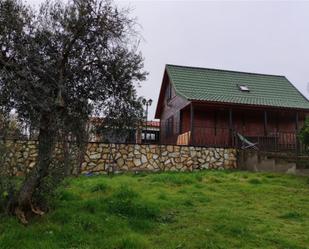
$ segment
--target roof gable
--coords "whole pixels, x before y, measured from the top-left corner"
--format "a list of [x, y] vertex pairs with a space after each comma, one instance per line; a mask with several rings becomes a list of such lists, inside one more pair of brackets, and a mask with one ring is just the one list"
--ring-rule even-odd
[[[189, 100], [240, 104], [266, 106], [290, 108], [309, 109], [309, 102], [291, 83], [285, 76], [270, 75], [262, 74], [240, 72], [224, 70], [190, 67], [171, 65], [166, 65], [166, 71], [175, 89], [177, 94]], [[250, 91], [241, 91], [239, 86], [246, 86]]]

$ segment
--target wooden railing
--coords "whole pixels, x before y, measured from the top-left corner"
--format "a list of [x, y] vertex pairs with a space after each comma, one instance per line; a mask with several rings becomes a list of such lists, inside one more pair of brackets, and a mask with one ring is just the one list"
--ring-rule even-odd
[[190, 145], [196, 146], [219, 147], [233, 147], [240, 148], [242, 147], [242, 143], [237, 135], [238, 132], [243, 136], [249, 141], [253, 143], [256, 143], [259, 150], [268, 151], [289, 151], [300, 152], [304, 151], [304, 146], [300, 142], [297, 136], [297, 131], [290, 131], [270, 132], [267, 134], [261, 134], [253, 135], [251, 130], [250, 134], [242, 131], [232, 130], [228, 128], [209, 127], [195, 126], [192, 131], [188, 131], [181, 133], [175, 132], [169, 136], [164, 136], [164, 131], [161, 131], [163, 139], [161, 143], [165, 144]]

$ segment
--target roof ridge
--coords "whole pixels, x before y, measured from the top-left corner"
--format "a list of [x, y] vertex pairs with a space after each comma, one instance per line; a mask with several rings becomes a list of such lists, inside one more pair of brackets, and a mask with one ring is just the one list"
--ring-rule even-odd
[[262, 73], [246, 72], [242, 71], [230, 70], [214, 68], [209, 68], [193, 66], [176, 65], [174, 64], [166, 64], [166, 66], [178, 67], [187, 68], [196, 69], [209, 70], [225, 72], [242, 73], [242, 74], [259, 75], [270, 76], [279, 77], [283, 77], [287, 78], [283, 75], [268, 74]]

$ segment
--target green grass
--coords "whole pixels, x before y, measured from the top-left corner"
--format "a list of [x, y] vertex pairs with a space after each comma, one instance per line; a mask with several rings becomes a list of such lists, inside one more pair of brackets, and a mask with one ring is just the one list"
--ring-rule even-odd
[[191, 249], [261, 248], [266, 249], [309, 249], [309, 182], [308, 177], [299, 177], [279, 174], [217, 171], [204, 171], [193, 173], [168, 173], [108, 176], [99, 176], [83, 177], [68, 179], [59, 187], [55, 196], [51, 201], [52, 210], [46, 215], [41, 218], [35, 218], [28, 227], [21, 226], [14, 217], [0, 217], [0, 249], [14, 249], [18, 248], [27, 249], [54, 249], [58, 248], [75, 249], [105, 248], [110, 249]]

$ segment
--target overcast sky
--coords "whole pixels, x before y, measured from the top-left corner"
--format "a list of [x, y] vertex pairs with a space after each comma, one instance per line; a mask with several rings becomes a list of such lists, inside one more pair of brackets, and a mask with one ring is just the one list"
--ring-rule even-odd
[[[140, 48], [145, 58], [145, 68], [150, 73], [148, 78], [138, 90], [138, 94], [155, 100], [150, 109], [149, 119], [153, 118], [158, 97], [165, 64], [174, 64], [224, 69], [261, 73], [285, 75], [305, 96], [309, 98], [309, 91], [307, 86], [309, 82], [309, 1], [234, 1], [119, 1], [115, 2], [121, 6], [128, 6], [132, 8], [132, 15], [137, 17], [139, 23], [142, 27], [141, 33], [144, 38]], [[42, 2], [41, 0], [28, 0], [27, 3], [36, 4]]]

